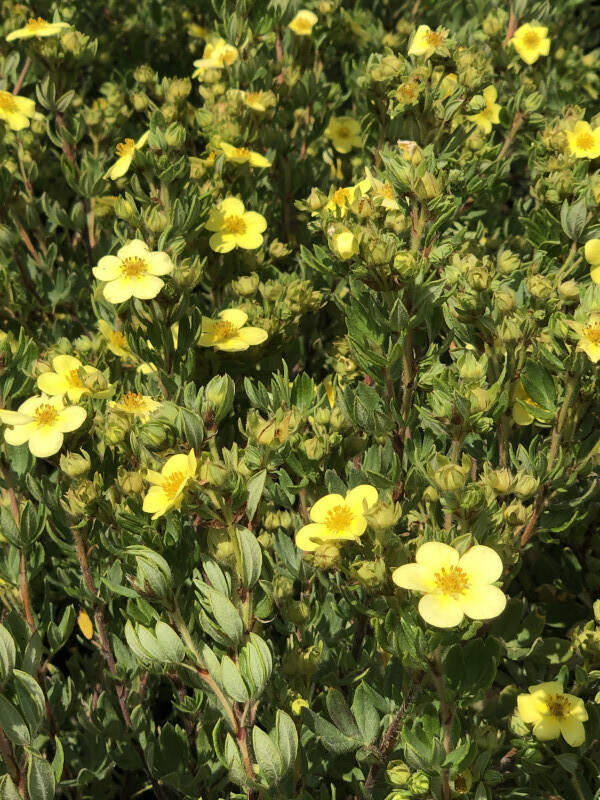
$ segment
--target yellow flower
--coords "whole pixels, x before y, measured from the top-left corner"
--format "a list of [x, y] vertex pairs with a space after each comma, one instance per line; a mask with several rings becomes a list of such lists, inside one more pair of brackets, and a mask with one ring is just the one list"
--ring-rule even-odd
[[102, 257], [92, 271], [96, 278], [106, 282], [103, 293], [106, 300], [116, 305], [133, 297], [141, 299], [152, 299], [158, 295], [165, 283], [158, 276], [170, 274], [175, 267], [167, 253], [158, 251], [149, 251], [148, 246], [141, 240], [135, 238], [119, 249], [117, 255], [109, 255]]
[[567, 322], [575, 331], [580, 338], [576, 349], [584, 352], [593, 363], [597, 363], [600, 359], [600, 314], [591, 313], [586, 324], [584, 324], [574, 321]]
[[140, 150], [146, 143], [150, 132], [146, 132], [136, 141], [130, 138], [126, 138], [124, 142], [121, 142], [116, 145], [116, 153], [118, 158], [112, 166], [105, 172], [104, 178], [115, 180], [126, 174], [130, 167], [136, 150]]
[[86, 387], [81, 377], [81, 371], [86, 375], [101, 375], [100, 370], [88, 365], [84, 365], [75, 357], [67, 355], [58, 355], [52, 361], [53, 371], [44, 372], [37, 378], [37, 384], [40, 390], [47, 395], [61, 397], [65, 395], [71, 403], [78, 403], [83, 394], [90, 394], [90, 389]]
[[5, 91], [0, 91], [0, 120], [5, 121], [10, 129], [16, 131], [29, 127], [31, 119], [35, 113], [35, 102], [28, 98], [20, 97]]
[[101, 334], [107, 341], [107, 347], [113, 354], [121, 358], [127, 358], [132, 356], [127, 340], [121, 331], [113, 329], [105, 320], [98, 320], [98, 327]]
[[94, 629], [93, 624], [88, 614], [83, 609], [79, 613], [77, 620], [78, 626], [81, 632], [86, 639], [91, 640], [93, 636]]
[[112, 401], [108, 404], [111, 410], [135, 416], [141, 420], [146, 421], [152, 413], [161, 407], [161, 403], [148, 396], [133, 392], [128, 392], [118, 401]]
[[523, 386], [521, 381], [519, 381], [514, 392], [514, 403], [512, 409], [512, 419], [517, 425], [524, 426], [531, 424], [535, 418], [518, 400], [527, 405], [538, 408], [542, 407], [528, 395]]
[[550, 47], [550, 40], [547, 36], [548, 31], [547, 27], [533, 23], [525, 23], [516, 30], [509, 43], [513, 45], [519, 55], [526, 63], [530, 65], [537, 61], [540, 56], [548, 56]]
[[415, 81], [408, 81], [399, 85], [395, 93], [397, 101], [402, 105], [417, 105], [422, 88], [420, 84]]
[[348, 116], [342, 116], [340, 117], [332, 117], [324, 133], [331, 140], [335, 150], [343, 154], [349, 153], [353, 147], [363, 147], [363, 139], [361, 135], [361, 127], [358, 121]]
[[456, 89], [458, 85], [458, 78], [456, 73], [447, 73], [442, 80], [440, 84], [440, 95], [442, 99], [445, 99], [451, 95]]
[[348, 260], [358, 252], [358, 241], [354, 234], [349, 230], [344, 230], [333, 234], [331, 238], [331, 246], [334, 253], [343, 260]]
[[163, 467], [160, 473], [150, 470], [146, 474], [146, 478], [152, 485], [143, 501], [143, 510], [153, 514], [152, 519], [157, 519], [172, 509], [180, 507], [187, 484], [195, 477], [197, 464], [194, 451], [190, 450], [188, 454], [178, 454], [170, 457]]
[[0, 421], [9, 426], [5, 431], [4, 438], [8, 444], [18, 446], [28, 442], [30, 452], [36, 457], [47, 458], [58, 452], [62, 446], [64, 439], [64, 433], [71, 432], [79, 428], [86, 419], [86, 411], [78, 406], [65, 406], [63, 398], [59, 396], [51, 397], [44, 395], [37, 395], [26, 400], [17, 411], [0, 410]]
[[245, 147], [237, 147], [225, 142], [220, 142], [217, 146], [224, 154], [226, 160], [238, 164], [247, 163], [255, 167], [267, 168], [271, 166], [271, 162], [258, 152], [252, 151]]
[[302, 36], [309, 36], [312, 34], [312, 30], [318, 19], [317, 15], [310, 11], [302, 8], [288, 25], [288, 27], [296, 34]]
[[533, 725], [533, 735], [542, 742], [555, 739], [562, 735], [566, 742], [573, 747], [579, 747], [585, 740], [585, 731], [583, 723], [589, 718], [581, 698], [573, 695], [564, 693], [562, 684], [558, 681], [552, 681], [529, 687], [529, 694], [519, 694], [517, 698], [518, 712], [524, 723]]
[[259, 112], [264, 112], [275, 104], [275, 98], [272, 92], [256, 91], [244, 91], [241, 96], [244, 103], [246, 105], [253, 110]]
[[195, 60], [193, 64], [196, 69], [191, 77], [201, 77], [203, 69], [221, 69], [234, 63], [238, 58], [238, 49], [224, 41], [221, 37], [206, 44], [204, 50], [202, 59]]
[[344, 498], [338, 494], [329, 494], [317, 501], [310, 510], [310, 516], [311, 522], [298, 530], [295, 537], [296, 546], [305, 551], [310, 552], [317, 550], [323, 542], [347, 540], [358, 540], [367, 528], [366, 512], [378, 501], [378, 493], [376, 488], [366, 484], [362, 484], [347, 492]]
[[467, 116], [468, 119], [475, 123], [487, 134], [491, 133], [492, 125], [499, 123], [499, 113], [502, 107], [496, 102], [497, 96], [497, 91], [495, 87], [491, 85], [483, 90], [482, 94], [487, 106], [476, 114]]
[[380, 206], [388, 210], [398, 210], [400, 207], [396, 199], [394, 190], [392, 186], [389, 182], [383, 182], [372, 175], [368, 168], [365, 169], [366, 174], [371, 186], [373, 198], [381, 199]]
[[[364, 179], [357, 184], [349, 187], [340, 187], [332, 192], [329, 200], [324, 207], [327, 210], [337, 213], [342, 217], [346, 215], [349, 207], [354, 201], [356, 194], [360, 191], [361, 196], [366, 194], [371, 188], [371, 183], [369, 179]], [[313, 212], [314, 215], [319, 212]]]
[[219, 320], [203, 317], [201, 335], [199, 341], [199, 346], [211, 346], [218, 350], [230, 352], [237, 352], [245, 350], [250, 346], [262, 344], [268, 337], [267, 331], [261, 328], [250, 326], [245, 326], [248, 317], [246, 313], [239, 309], [227, 309], [219, 313]]
[[415, 33], [408, 51], [408, 55], [424, 56], [428, 58], [439, 49], [444, 47], [447, 38], [449, 33], [447, 29], [439, 28], [434, 32], [428, 25], [420, 25]]
[[578, 158], [586, 158], [593, 159], [600, 156], [600, 126], [592, 129], [589, 123], [579, 120], [575, 125], [573, 131], [567, 131], [567, 136], [570, 153]]
[[492, 585], [502, 574], [503, 566], [500, 558], [494, 550], [486, 546], [474, 545], [461, 556], [457, 550], [449, 545], [437, 542], [427, 542], [417, 549], [416, 562], [398, 567], [392, 574], [393, 581], [402, 588], [423, 593], [418, 608], [420, 614], [427, 623], [442, 628], [454, 627], [461, 623], [465, 615], [472, 619], [482, 620], [494, 618], [503, 612], [506, 604], [506, 597], [500, 589]]
[[228, 253], [236, 247], [250, 250], [259, 248], [263, 242], [262, 234], [266, 229], [267, 225], [264, 216], [255, 212], [247, 212], [242, 201], [233, 197], [227, 197], [212, 209], [206, 225], [207, 230], [214, 232], [209, 241], [209, 245], [217, 253]]
[[592, 268], [590, 272], [590, 275], [594, 283], [600, 283], [600, 239], [596, 238], [592, 238], [586, 242], [584, 249], [585, 258]]
[[69, 23], [61, 22], [50, 23], [40, 17], [36, 19], [30, 18], [24, 27], [10, 32], [6, 37], [6, 41], [12, 41], [18, 39], [23, 39], [47, 37], [59, 34], [65, 29], [70, 27]]

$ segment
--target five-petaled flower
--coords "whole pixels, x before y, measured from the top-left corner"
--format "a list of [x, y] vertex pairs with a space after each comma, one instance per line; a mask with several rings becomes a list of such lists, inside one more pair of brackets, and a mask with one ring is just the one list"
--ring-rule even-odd
[[22, 130], [30, 125], [30, 119], [35, 115], [35, 102], [28, 98], [21, 97], [5, 91], [0, 91], [0, 120], [5, 121], [10, 129], [16, 131]]
[[31, 453], [38, 458], [48, 458], [59, 451], [64, 441], [64, 433], [75, 431], [83, 424], [87, 416], [84, 408], [75, 405], [65, 406], [63, 398], [59, 396], [49, 397], [45, 395], [37, 395], [30, 398], [20, 405], [17, 411], [0, 410], [0, 421], [7, 425], [4, 435], [5, 441], [11, 445], [18, 446], [27, 442]]
[[445, 48], [445, 43], [449, 33], [447, 29], [439, 28], [434, 32], [428, 25], [424, 24], [419, 26], [412, 40], [410, 47], [407, 55], [425, 56], [423, 57], [428, 58], [437, 51]]
[[259, 213], [245, 210], [244, 204], [240, 199], [233, 197], [227, 197], [211, 210], [206, 226], [208, 230], [214, 232], [209, 241], [209, 245], [217, 253], [228, 253], [236, 247], [250, 250], [259, 248], [263, 242], [263, 233], [267, 226], [265, 218]]
[[[347, 187], [340, 187], [332, 191], [324, 209], [333, 212], [337, 215], [343, 217], [347, 214], [349, 207], [354, 201], [358, 193], [362, 196], [371, 191], [371, 182], [369, 178], [365, 178], [356, 185]], [[319, 212], [312, 212], [315, 215]]]
[[116, 153], [118, 157], [112, 166], [105, 172], [104, 178], [115, 180], [126, 174], [130, 167], [134, 157], [136, 150], [140, 150], [146, 143], [149, 136], [149, 132], [145, 132], [136, 142], [132, 138], [128, 138], [116, 145]]
[[325, 131], [325, 136], [331, 140], [334, 148], [338, 152], [344, 154], [349, 153], [353, 147], [361, 148], [363, 145], [360, 123], [350, 116], [331, 117]]
[[600, 238], [592, 238], [585, 243], [584, 250], [584, 255], [586, 260], [591, 267], [590, 276], [594, 283], [600, 283]]
[[37, 384], [40, 390], [47, 395], [60, 397], [66, 395], [70, 402], [77, 403], [81, 399], [82, 395], [90, 393], [90, 389], [84, 382], [86, 376], [94, 376], [101, 377], [101, 371], [89, 365], [83, 365], [75, 356], [59, 355], [52, 359], [52, 370], [40, 374], [37, 379]]
[[201, 77], [204, 69], [221, 69], [234, 63], [238, 58], [238, 49], [227, 43], [222, 38], [219, 38], [207, 43], [204, 49], [203, 57], [193, 62], [193, 64], [196, 69], [193, 74], [193, 77]]
[[600, 126], [593, 129], [589, 123], [581, 120], [576, 122], [573, 131], [567, 131], [567, 137], [570, 153], [578, 158], [585, 158], [594, 159], [600, 156]]
[[37, 19], [31, 17], [24, 27], [15, 30], [9, 33], [6, 37], [6, 41], [12, 41], [18, 39], [36, 38], [53, 36], [58, 34], [71, 26], [67, 23], [58, 21], [50, 23], [39, 16]]
[[178, 454], [170, 457], [164, 465], [160, 473], [150, 470], [146, 471], [146, 478], [152, 485], [143, 500], [143, 511], [153, 514], [152, 519], [156, 519], [165, 514], [172, 509], [179, 508], [183, 500], [185, 488], [196, 475], [197, 462], [193, 449], [187, 454]]
[[312, 30], [318, 19], [317, 15], [309, 10], [301, 9], [290, 22], [288, 26], [296, 35], [305, 36], [309, 36], [312, 34]]
[[529, 693], [518, 694], [517, 701], [518, 713], [525, 724], [533, 724], [533, 734], [538, 740], [546, 741], [555, 739], [562, 735], [566, 742], [573, 747], [579, 747], [585, 740], [585, 729], [583, 723], [589, 718], [582, 699], [574, 695], [564, 693], [562, 683], [558, 681], [551, 681], [529, 687]]
[[530, 65], [537, 61], [540, 56], [548, 56], [550, 48], [550, 40], [547, 35], [548, 31], [547, 27], [534, 23], [522, 24], [515, 32], [509, 42], [515, 49], [523, 61]]
[[577, 346], [577, 350], [583, 351], [593, 363], [597, 363], [600, 359], [600, 314], [592, 313], [584, 324], [574, 320], [567, 321], [568, 323], [578, 335], [579, 339]]
[[98, 320], [98, 327], [101, 334], [106, 340], [108, 350], [120, 358], [130, 358], [132, 354], [125, 336], [120, 330], [113, 329], [105, 320]]
[[246, 325], [248, 317], [246, 313], [239, 309], [228, 309], [220, 312], [218, 320], [203, 316], [201, 337], [198, 342], [200, 346], [211, 347], [221, 351], [236, 352], [246, 350], [251, 346], [263, 343], [268, 337], [267, 331], [261, 328]]
[[295, 544], [301, 549], [308, 552], [317, 550], [323, 542], [351, 540], [357, 541], [367, 528], [366, 512], [378, 501], [378, 493], [376, 488], [367, 484], [362, 484], [347, 492], [344, 498], [339, 494], [330, 494], [323, 497], [312, 506], [309, 515], [312, 522], [298, 529], [295, 538]]
[[150, 415], [159, 408], [161, 407], [161, 403], [146, 395], [129, 391], [120, 400], [108, 402], [109, 408], [113, 411], [119, 412], [137, 417], [142, 421], [147, 421]]
[[255, 151], [252, 151], [246, 147], [237, 147], [225, 142], [221, 141], [215, 147], [222, 151], [227, 161], [239, 164], [248, 163], [250, 166], [264, 168], [271, 166], [271, 162], [261, 154]]
[[455, 548], [441, 542], [427, 542], [419, 547], [416, 554], [416, 563], [406, 564], [395, 569], [392, 576], [393, 581], [402, 588], [423, 593], [418, 606], [419, 613], [426, 622], [440, 628], [454, 627], [461, 623], [465, 615], [472, 619], [481, 620], [491, 619], [502, 613], [506, 604], [506, 597], [502, 591], [492, 584], [500, 578], [503, 568], [501, 559], [494, 550], [486, 546], [474, 545], [461, 556]]
[[476, 114], [466, 116], [470, 121], [474, 122], [487, 134], [491, 133], [493, 124], [498, 124], [500, 120], [499, 115], [501, 107], [496, 101], [497, 97], [497, 90], [492, 84], [483, 90], [482, 94], [486, 104], [484, 108]]
[[112, 255], [104, 256], [92, 270], [95, 278], [106, 282], [103, 293], [106, 300], [114, 304], [124, 302], [132, 297], [143, 299], [152, 299], [158, 295], [165, 283], [159, 276], [170, 274], [175, 267], [167, 253], [159, 251], [150, 251], [143, 241], [136, 239], [130, 241], [120, 248], [116, 256]]

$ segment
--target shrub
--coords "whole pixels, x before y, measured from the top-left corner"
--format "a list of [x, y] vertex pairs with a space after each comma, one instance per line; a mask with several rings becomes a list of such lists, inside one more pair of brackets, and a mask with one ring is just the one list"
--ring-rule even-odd
[[66, 798], [299, 798], [303, 800], [432, 798], [593, 800], [599, 765], [600, 585], [597, 364], [600, 360], [600, 116], [597, 111], [599, 51], [592, 5], [574, 0], [463, 3], [455, 0], [344, 2], [274, 0], [38, 3], [35, 10], [4, 0], [0, 62], [0, 392], [1, 452], [0, 797], [4, 800]]

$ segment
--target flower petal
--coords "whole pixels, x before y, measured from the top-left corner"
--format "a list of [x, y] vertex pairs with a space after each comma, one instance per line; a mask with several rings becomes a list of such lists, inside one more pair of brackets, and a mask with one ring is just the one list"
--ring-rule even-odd
[[221, 201], [218, 207], [221, 212], [227, 216], [242, 216], [245, 212], [245, 208], [244, 204], [240, 199], [233, 197], [228, 197]]
[[429, 624], [441, 628], [445, 628], [454, 627], [460, 624], [463, 619], [463, 612], [458, 602], [452, 597], [448, 595], [438, 594], [426, 594], [419, 600], [418, 610], [423, 619]]
[[361, 484], [348, 492], [345, 497], [345, 502], [352, 510], [355, 514], [362, 514], [377, 502], [378, 498], [378, 492], [376, 488], [367, 484]]
[[244, 221], [246, 224], [247, 228], [252, 230], [252, 232], [261, 233], [265, 231], [267, 227], [267, 223], [265, 217], [257, 212], [249, 211], [244, 214]]
[[536, 694], [543, 699], [550, 694], [563, 694], [563, 684], [559, 681], [550, 681], [548, 682], [544, 682], [540, 684], [528, 687], [531, 694]]
[[149, 249], [147, 244], [142, 239], [134, 239], [129, 241], [119, 249], [117, 254], [119, 259], [123, 260], [127, 258], [137, 257], [144, 258], [148, 255]]
[[237, 338], [241, 339], [247, 345], [259, 345], [268, 339], [268, 333], [264, 329], [251, 326], [247, 326], [239, 330]]
[[118, 304], [129, 300], [133, 295], [133, 285], [132, 281], [125, 278], [118, 278], [107, 283], [104, 287], [103, 294], [106, 300], [114, 304]]
[[152, 299], [158, 295], [164, 285], [164, 280], [154, 275], [150, 274], [139, 278], [132, 282], [133, 290], [133, 296], [140, 299]]
[[79, 428], [84, 422], [87, 416], [85, 409], [79, 406], [66, 406], [59, 414], [56, 424], [57, 429], [63, 433], [73, 431]]
[[70, 384], [64, 374], [58, 374], [54, 372], [46, 372], [38, 376], [37, 384], [41, 391], [51, 396], [64, 395], [69, 389]]
[[517, 696], [517, 706], [519, 714], [524, 723], [530, 724], [539, 722], [542, 718], [543, 714], [547, 709], [546, 704], [540, 701], [535, 695], [524, 693]]
[[597, 266], [600, 265], [600, 238], [592, 238], [586, 242], [584, 249], [585, 258], [588, 263], [593, 266]]
[[214, 343], [215, 349], [226, 352], [238, 352], [247, 350], [249, 346], [244, 339], [242, 339], [238, 334], [225, 340]]
[[493, 583], [499, 579], [503, 571], [503, 564], [498, 554], [492, 548], [482, 545], [474, 545], [462, 555], [459, 560], [459, 566], [467, 573], [470, 584], [480, 585]]
[[230, 323], [235, 327], [239, 329], [247, 323], [248, 315], [240, 309], [225, 309], [218, 314], [219, 318]]
[[166, 477], [176, 472], [180, 472], [187, 476], [189, 464], [187, 454], [177, 454], [170, 457], [162, 468], [162, 476]]
[[241, 249], [252, 250], [259, 248], [263, 242], [263, 238], [262, 234], [252, 230], [250, 230], [245, 233], [240, 235], [236, 235], [236, 243]]
[[328, 494], [317, 501], [310, 510], [310, 519], [314, 522], [320, 523], [324, 522], [325, 518], [330, 511], [337, 506], [344, 505], [344, 498], [338, 494]]
[[534, 725], [533, 730], [534, 736], [541, 741], [546, 741], [558, 738], [561, 732], [561, 728], [559, 722], [554, 717], [546, 716]]
[[145, 257], [145, 260], [148, 265], [150, 274], [157, 276], [170, 274], [174, 268], [173, 262], [167, 253], [158, 251], [148, 253]]
[[498, 588], [493, 585], [476, 585], [469, 588], [459, 597], [458, 601], [464, 613], [472, 619], [480, 620], [491, 619], [500, 615], [505, 610], [507, 599], [503, 592]]
[[64, 439], [63, 433], [58, 430], [59, 429], [43, 425], [45, 426], [37, 426], [29, 438], [29, 449], [34, 456], [41, 458], [46, 458], [55, 454], [61, 449]]
[[425, 593], [432, 592], [436, 586], [433, 572], [428, 568], [420, 564], [410, 563], [401, 566], [395, 569], [392, 574], [392, 580], [398, 586], [404, 589]]
[[82, 365], [78, 358], [68, 355], [57, 355], [52, 361], [53, 370], [57, 373], [64, 373], [79, 369]]
[[572, 717], [568, 717], [559, 721], [560, 731], [563, 737], [568, 744], [573, 747], [578, 747], [584, 743], [585, 739], [585, 729], [582, 722]]
[[436, 542], [427, 542], [419, 547], [416, 554], [416, 562], [430, 568], [434, 573], [438, 571], [443, 567], [448, 567], [456, 565], [459, 560], [459, 554], [456, 549], [447, 544]]
[[315, 539], [324, 541], [328, 538], [328, 530], [324, 524], [312, 523], [304, 526], [298, 530], [295, 536], [295, 543], [298, 548], [307, 552], [315, 551], [321, 545], [321, 541], [315, 541]]
[[228, 253], [235, 248], [237, 241], [237, 237], [231, 233], [224, 233], [218, 231], [212, 235], [209, 240], [209, 245], [214, 252], [221, 253]]
[[98, 280], [107, 281], [113, 280], [117, 278], [121, 275], [121, 259], [113, 255], [108, 255], [101, 258], [96, 266], [92, 270], [93, 274]]
[[14, 446], [18, 446], [23, 444], [28, 441], [30, 437], [37, 428], [37, 423], [33, 422], [17, 425], [12, 428], [8, 428], [5, 430], [4, 437], [6, 442]]
[[159, 486], [152, 486], [144, 498], [142, 508], [144, 512], [156, 514], [159, 516], [166, 510], [168, 503], [168, 498], [165, 491]]
[[133, 152], [132, 152], [118, 158], [110, 168], [105, 173], [104, 177], [112, 180], [116, 180], [126, 174], [130, 167], [133, 159]]
[[573, 695], [564, 693], [564, 695], [571, 705], [570, 716], [580, 721], [585, 721], [589, 718], [582, 699]]

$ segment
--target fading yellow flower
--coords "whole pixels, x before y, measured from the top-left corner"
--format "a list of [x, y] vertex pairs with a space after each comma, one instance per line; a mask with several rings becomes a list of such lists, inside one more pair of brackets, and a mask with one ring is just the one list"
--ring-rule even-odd
[[343, 154], [349, 153], [351, 149], [355, 147], [359, 148], [363, 147], [363, 139], [361, 135], [361, 127], [359, 122], [350, 116], [343, 116], [339, 117], [332, 117], [324, 133], [331, 140], [335, 150]]
[[71, 26], [67, 23], [63, 22], [48, 22], [39, 16], [38, 19], [30, 18], [24, 27], [15, 30], [9, 33], [6, 37], [6, 41], [12, 41], [18, 39], [23, 39], [47, 37], [56, 35]]
[[458, 85], [458, 78], [456, 73], [447, 73], [442, 80], [440, 84], [440, 95], [442, 99], [445, 99], [454, 93]]
[[31, 118], [35, 115], [35, 102], [28, 98], [21, 97], [5, 91], [0, 91], [0, 120], [5, 121], [10, 129], [16, 131], [29, 127]]
[[114, 304], [124, 302], [132, 297], [143, 299], [152, 299], [158, 295], [164, 284], [163, 280], [158, 276], [170, 274], [175, 267], [167, 253], [159, 251], [150, 251], [145, 243], [137, 238], [130, 241], [118, 250], [117, 255], [109, 255], [102, 257], [92, 271], [96, 278], [106, 282], [103, 293], [106, 300]]
[[486, 104], [485, 108], [480, 111], [476, 114], [466, 116], [470, 121], [474, 122], [487, 134], [491, 133], [493, 124], [497, 124], [500, 122], [499, 115], [501, 108], [499, 104], [495, 102], [497, 98], [497, 90], [492, 84], [483, 90], [482, 94]]
[[592, 268], [590, 272], [590, 276], [594, 283], [600, 283], [600, 239], [596, 238], [592, 238], [585, 243], [584, 250], [585, 258]]
[[398, 210], [400, 207], [396, 199], [395, 193], [391, 183], [382, 181], [373, 176], [369, 169], [365, 167], [365, 171], [371, 187], [373, 197], [381, 201], [378, 205], [388, 210]]
[[263, 168], [270, 167], [271, 163], [268, 159], [258, 152], [252, 151], [246, 147], [236, 147], [228, 143], [220, 141], [217, 146], [224, 154], [226, 160], [238, 164], [248, 163], [250, 166]]
[[206, 44], [204, 50], [202, 58], [193, 62], [194, 67], [196, 67], [192, 77], [201, 77], [203, 69], [219, 69], [232, 65], [238, 58], [238, 49], [227, 43], [221, 37]]
[[310, 11], [305, 9], [301, 9], [287, 26], [296, 34], [302, 36], [309, 36], [312, 34], [312, 30], [318, 19], [317, 15]]
[[593, 363], [597, 363], [600, 359], [600, 314], [593, 313], [589, 315], [587, 323], [583, 324], [575, 321], [569, 321], [568, 323], [579, 336], [579, 341], [577, 345], [577, 350], [583, 351]]
[[354, 256], [358, 251], [358, 240], [352, 231], [346, 229], [335, 233], [331, 237], [331, 248], [336, 255], [343, 260], [347, 260]]
[[408, 81], [400, 84], [396, 90], [395, 95], [397, 101], [402, 105], [416, 105], [422, 90], [422, 86], [416, 81]]
[[237, 352], [245, 350], [251, 346], [263, 343], [268, 337], [267, 331], [261, 328], [246, 325], [248, 317], [246, 313], [239, 309], [229, 309], [219, 312], [219, 320], [203, 317], [201, 335], [198, 344], [202, 346], [211, 346], [218, 350], [229, 352]]
[[59, 396], [49, 397], [45, 395], [35, 395], [21, 404], [17, 411], [0, 410], [0, 421], [8, 426], [4, 434], [5, 441], [15, 447], [27, 442], [31, 453], [38, 458], [47, 458], [58, 452], [63, 445], [64, 433], [75, 431], [83, 424], [87, 416], [85, 409], [79, 406], [65, 406], [63, 398]]
[[42, 392], [50, 396], [62, 396], [66, 395], [70, 402], [77, 403], [84, 394], [89, 394], [90, 390], [82, 381], [81, 372], [86, 376], [101, 376], [101, 371], [89, 365], [83, 365], [77, 358], [67, 355], [59, 355], [52, 359], [52, 371], [43, 372], [37, 379], [37, 385]]
[[311, 522], [298, 530], [295, 537], [296, 546], [305, 551], [310, 552], [317, 550], [322, 543], [331, 541], [358, 540], [367, 528], [366, 512], [378, 501], [378, 493], [376, 488], [367, 484], [362, 484], [347, 492], [344, 498], [338, 494], [329, 494], [317, 501], [312, 507], [309, 514]]
[[[331, 211], [343, 217], [347, 214], [349, 207], [353, 202], [358, 192], [362, 195], [364, 195], [371, 190], [371, 181], [367, 178], [361, 181], [356, 185], [348, 187], [340, 187], [332, 192], [330, 197], [327, 203], [324, 207], [325, 210]], [[312, 212], [315, 215], [319, 212]]]
[[115, 356], [122, 358], [128, 358], [132, 356], [128, 343], [124, 335], [121, 331], [113, 329], [105, 320], [98, 320], [98, 327], [102, 335], [107, 341], [107, 347]]
[[109, 408], [113, 411], [119, 412], [137, 417], [143, 421], [147, 421], [150, 415], [155, 411], [161, 407], [161, 403], [148, 396], [133, 392], [128, 392], [118, 401], [113, 401], [109, 402]]
[[420, 25], [415, 33], [408, 51], [408, 55], [423, 56], [427, 58], [434, 54], [437, 50], [444, 49], [446, 40], [450, 31], [440, 27], [434, 32], [428, 25]]
[[209, 231], [215, 231], [209, 240], [209, 245], [217, 253], [228, 253], [236, 247], [250, 250], [259, 248], [263, 242], [263, 233], [267, 226], [265, 218], [257, 212], [247, 212], [242, 201], [233, 197], [227, 197], [211, 210], [206, 226]]
[[537, 408], [542, 407], [530, 397], [525, 390], [521, 381], [519, 381], [515, 389], [514, 396], [514, 403], [512, 409], [512, 418], [515, 423], [520, 426], [525, 426], [530, 424], [534, 421], [535, 416], [529, 412], [525, 406], [529, 406]]
[[494, 618], [503, 612], [506, 604], [506, 597], [500, 589], [492, 585], [501, 576], [503, 569], [502, 561], [494, 550], [486, 546], [474, 545], [461, 556], [455, 548], [440, 542], [427, 542], [417, 549], [416, 563], [403, 565], [394, 570], [392, 579], [401, 588], [424, 593], [418, 604], [419, 613], [426, 622], [440, 628], [455, 627], [461, 623], [465, 615], [472, 619], [483, 620]]
[[244, 91], [241, 96], [244, 104], [253, 110], [261, 113], [264, 112], [275, 105], [275, 95], [269, 91]]
[[526, 23], [519, 27], [515, 32], [508, 44], [512, 44], [523, 61], [530, 65], [537, 61], [540, 56], [548, 56], [550, 47], [550, 40], [547, 36], [548, 30], [545, 26], [539, 25], [535, 23]]
[[126, 174], [130, 167], [136, 151], [141, 149], [147, 142], [149, 136], [149, 132], [145, 132], [136, 142], [132, 138], [128, 138], [116, 145], [116, 153], [118, 157], [114, 164], [105, 173], [104, 178], [115, 180]]
[[94, 629], [93, 624], [89, 616], [85, 610], [81, 610], [78, 615], [77, 622], [79, 628], [81, 632], [86, 639], [91, 640], [93, 636]]
[[184, 491], [189, 482], [194, 478], [196, 473], [197, 463], [194, 451], [190, 450], [188, 454], [178, 454], [170, 457], [163, 467], [160, 473], [148, 469], [145, 476], [149, 482], [153, 484], [144, 498], [142, 507], [144, 511], [153, 514], [152, 519], [156, 519], [165, 514], [170, 510], [180, 508], [184, 495]]
[[570, 153], [578, 158], [586, 158], [593, 159], [600, 156], [600, 126], [593, 129], [588, 122], [579, 120], [572, 131], [566, 132]]
[[529, 694], [524, 693], [517, 696], [518, 713], [525, 724], [533, 724], [533, 734], [539, 741], [549, 741], [562, 736], [570, 746], [577, 747], [583, 744], [585, 740], [585, 729], [583, 723], [589, 718], [582, 699], [574, 695], [564, 693], [562, 683], [557, 681], [543, 683], [529, 687]]

